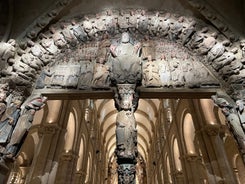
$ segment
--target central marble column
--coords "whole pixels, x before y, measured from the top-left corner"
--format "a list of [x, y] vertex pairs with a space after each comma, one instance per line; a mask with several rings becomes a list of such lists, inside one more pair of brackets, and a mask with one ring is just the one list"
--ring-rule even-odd
[[118, 112], [116, 120], [116, 151], [118, 167], [118, 184], [135, 184], [135, 178], [137, 158], [137, 136], [136, 123], [134, 113], [136, 109], [138, 101], [138, 96], [135, 90], [135, 84], [117, 84], [117, 90], [115, 94], [115, 102]]

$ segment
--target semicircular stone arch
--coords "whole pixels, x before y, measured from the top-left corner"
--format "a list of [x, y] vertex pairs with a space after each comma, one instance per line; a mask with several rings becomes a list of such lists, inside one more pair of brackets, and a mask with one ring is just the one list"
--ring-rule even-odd
[[[148, 58], [150, 52], [152, 52], [150, 59], [158, 61], [164, 66], [159, 69], [161, 84], [150, 84], [145, 81], [141, 83], [147, 87], [156, 85], [158, 87], [194, 87], [220, 86], [230, 92], [230, 87], [241, 87], [245, 72], [242, 61], [244, 53], [239, 41], [233, 42], [228, 40], [226, 37], [213, 27], [197, 19], [168, 13], [163, 13], [140, 10], [131, 10], [117, 11], [110, 11], [102, 12], [96, 15], [83, 16], [79, 15], [71, 18], [63, 19], [36, 34], [28, 34], [25, 41], [15, 40], [10, 43], [6, 43], [6, 48], [9, 47], [13, 54], [8, 57], [1, 73], [2, 77], [1, 82], [3, 83], [10, 79], [16, 82], [18, 87], [29, 86], [30, 93], [34, 88], [52, 87], [59, 87], [85, 89], [89, 87], [101, 88], [108, 87], [101, 78], [96, 70], [105, 69], [102, 65], [106, 65], [102, 58], [108, 56], [110, 51], [110, 45], [118, 41], [122, 32], [128, 31], [131, 36], [130, 42], [141, 42], [142, 52], [142, 58]], [[60, 76], [67, 66], [70, 72], [76, 75], [82, 75], [84, 80], [78, 84], [78, 78], [69, 78], [69, 76]], [[51, 75], [53, 70], [57, 74], [51, 78], [52, 82], [46, 85], [44, 78]], [[164, 81], [170, 76], [165, 76], [172, 71], [172, 77], [171, 81]], [[175, 71], [178, 78], [173, 78]], [[155, 51], [151, 51], [152, 46], [154, 46]], [[61, 80], [71, 81], [67, 83]], [[95, 68], [97, 64], [100, 68]], [[183, 73], [179, 75], [179, 71]]]

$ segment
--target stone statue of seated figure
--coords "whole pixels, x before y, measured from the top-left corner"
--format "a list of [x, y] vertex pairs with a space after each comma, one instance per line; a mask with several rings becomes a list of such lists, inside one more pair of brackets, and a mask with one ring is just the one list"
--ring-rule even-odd
[[141, 80], [141, 64], [139, 52], [141, 47], [140, 48], [140, 43], [131, 43], [129, 34], [127, 32], [123, 32], [121, 37], [121, 41], [116, 45], [111, 45], [110, 48], [112, 63], [112, 77], [111, 75], [112, 81], [113, 81], [117, 83], [131, 83], [129, 84], [137, 83], [138, 80]]

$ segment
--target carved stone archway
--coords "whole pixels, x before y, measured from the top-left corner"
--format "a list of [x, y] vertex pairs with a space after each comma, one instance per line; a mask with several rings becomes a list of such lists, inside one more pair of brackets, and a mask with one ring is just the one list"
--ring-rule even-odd
[[[81, 51], [80, 55], [84, 55], [84, 57], [78, 59], [94, 59], [98, 56], [87, 49], [87, 54], [85, 48], [76, 49], [79, 47], [90, 47], [95, 49], [99, 49], [108, 47], [108, 40], [115, 40], [121, 32], [128, 31], [133, 34], [132, 37], [144, 42], [143, 47], [149, 47], [149, 38], [155, 38], [157, 41], [164, 40], [174, 44], [173, 48], [180, 46], [196, 57], [194, 59], [204, 64], [212, 74], [217, 78], [222, 86], [229, 94], [240, 86], [241, 87], [244, 75], [243, 63], [244, 53], [244, 41], [229, 41], [224, 34], [221, 33], [213, 27], [204, 23], [198, 19], [167, 13], [151, 12], [143, 10], [135, 10], [113, 11], [109, 10], [100, 14], [81, 17], [79, 15], [72, 18], [61, 20], [58, 23], [48, 26], [48, 31], [42, 29], [29, 31], [25, 37], [20, 40], [11, 40], [6, 43], [2, 43], [1, 47], [3, 59], [5, 59], [1, 62], [2, 76], [1, 82], [10, 79], [14, 80], [19, 86], [24, 85], [29, 85], [31, 92], [38, 75], [46, 65], [51, 65], [61, 58], [68, 53], [73, 54], [73, 51]], [[98, 44], [102, 39], [105, 43]], [[161, 51], [166, 53], [166, 49]], [[102, 50], [100, 54], [105, 54]], [[152, 56], [154, 60], [156, 56]], [[182, 59], [185, 56], [181, 55]]]
[[[245, 46], [243, 41], [234, 42], [229, 40], [214, 28], [196, 19], [167, 13], [151, 12], [143, 10], [136, 10], [114, 11], [109, 10], [98, 15], [82, 17], [78, 16], [62, 20], [55, 24], [49, 26], [47, 32], [43, 29], [29, 32], [23, 41], [11, 40], [1, 45], [1, 54], [4, 61], [0, 63], [1, 71], [1, 92], [9, 96], [10, 91], [27, 98], [31, 94], [39, 93], [43, 94], [52, 89], [56, 91], [66, 89], [77, 92], [89, 90], [95, 91], [99, 89], [104, 91], [109, 90], [114, 86], [119, 88], [118, 84], [134, 84], [138, 86], [142, 85], [143, 89], [148, 88], [168, 89], [172, 88], [176, 89], [211, 88], [220, 88], [227, 93], [214, 98], [216, 104], [220, 106], [232, 125], [232, 129], [242, 151], [245, 151], [245, 140], [243, 124], [244, 114], [243, 101], [244, 97], [243, 82], [245, 76], [244, 61], [244, 52]], [[141, 48], [140, 58], [143, 63], [135, 68], [141, 67], [143, 80], [134, 81], [138, 74], [124, 73], [122, 67], [128, 66], [125, 71], [135, 71], [130, 67], [135, 67], [128, 63], [120, 66], [122, 70], [115, 72], [111, 58], [117, 56], [115, 49], [119, 44], [119, 36], [125, 32], [131, 33], [129, 43], [133, 45], [136, 52]], [[31, 109], [36, 110], [40, 109], [46, 99], [38, 98], [27, 107], [27, 111]], [[10, 82], [14, 84], [6, 87], [5, 83]], [[28, 89], [25, 94], [18, 92], [23, 92], [23, 88]], [[239, 103], [237, 107], [235, 102]]]

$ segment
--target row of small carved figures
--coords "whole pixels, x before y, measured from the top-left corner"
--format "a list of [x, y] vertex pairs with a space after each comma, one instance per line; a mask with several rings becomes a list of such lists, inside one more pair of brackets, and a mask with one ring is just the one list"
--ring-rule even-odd
[[[186, 72], [184, 72], [177, 68], [173, 68], [172, 71], [168, 70], [161, 74], [159, 69], [155, 68], [150, 68], [148, 69], [143, 69], [144, 73], [142, 81], [143, 86], [150, 87], [172, 87], [170, 86], [182, 87], [186, 86], [190, 87], [213, 86], [219, 86], [218, 82], [212, 77], [209, 74], [205, 69], [199, 68], [198, 70], [194, 70]], [[37, 81], [36, 85], [36, 89], [49, 88], [78, 88], [82, 89], [95, 88], [109, 88], [111, 81], [111, 76], [109, 71], [102, 71], [99, 73], [94, 73], [91, 71], [87, 71], [82, 74], [78, 75], [70, 74], [55, 74], [55, 72], [50, 75], [45, 71], [43, 71], [41, 76]], [[132, 75], [133, 78], [137, 76]], [[123, 73], [120, 74], [123, 75]]]
[[[93, 37], [100, 35], [100, 32], [104, 37], [104, 33], [111, 34], [121, 32], [128, 30], [137, 30], [142, 33], [147, 33], [153, 35], [165, 36], [169, 35], [170, 40], [175, 40], [182, 37], [184, 43], [188, 37], [195, 31], [195, 27], [196, 23], [192, 18], [191, 20], [188, 18], [171, 16], [170, 13], [160, 17], [158, 13], [154, 16], [150, 15], [146, 15], [145, 13], [135, 15], [115, 15], [109, 14], [97, 17], [89, 18], [85, 16], [83, 20], [61, 22], [57, 24], [50, 27], [51, 34], [56, 34], [57, 40], [65, 38], [69, 42], [71, 43], [74, 36], [80, 41], [86, 41]], [[62, 33], [59, 37], [64, 37], [59, 39], [57, 32]]]

